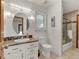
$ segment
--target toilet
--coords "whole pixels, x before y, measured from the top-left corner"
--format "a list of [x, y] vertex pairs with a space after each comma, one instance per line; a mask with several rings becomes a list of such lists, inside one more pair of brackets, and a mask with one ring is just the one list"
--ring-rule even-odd
[[48, 45], [48, 40], [47, 42], [48, 38], [43, 37], [39, 39], [40, 50], [43, 56], [48, 57], [46, 58], [50, 58], [51, 50], [52, 47], [49, 43]]

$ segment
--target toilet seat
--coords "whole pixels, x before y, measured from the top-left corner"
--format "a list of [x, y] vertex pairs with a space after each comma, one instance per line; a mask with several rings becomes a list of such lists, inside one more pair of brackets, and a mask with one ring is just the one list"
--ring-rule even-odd
[[47, 44], [43, 44], [41, 45], [45, 48], [51, 48], [51, 45]]

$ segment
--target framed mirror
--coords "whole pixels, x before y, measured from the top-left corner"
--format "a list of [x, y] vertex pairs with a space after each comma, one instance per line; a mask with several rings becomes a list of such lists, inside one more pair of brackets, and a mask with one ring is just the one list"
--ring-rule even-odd
[[13, 25], [13, 27], [16, 33], [18, 34], [20, 34], [18, 33], [23, 34], [23, 17], [14, 16]]
[[29, 28], [29, 20], [27, 15], [23, 13], [16, 13], [16, 14], [13, 19], [13, 28], [16, 33], [20, 35], [23, 35], [25, 32], [26, 34], [26, 32]]

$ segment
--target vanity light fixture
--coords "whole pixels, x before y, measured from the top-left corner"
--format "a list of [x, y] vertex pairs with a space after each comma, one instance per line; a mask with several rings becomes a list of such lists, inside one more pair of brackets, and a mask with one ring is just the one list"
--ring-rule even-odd
[[22, 6], [11, 3], [10, 2], [10, 6], [15, 8], [19, 10], [22, 10], [28, 13], [30, 13], [32, 10], [30, 8], [26, 8]]

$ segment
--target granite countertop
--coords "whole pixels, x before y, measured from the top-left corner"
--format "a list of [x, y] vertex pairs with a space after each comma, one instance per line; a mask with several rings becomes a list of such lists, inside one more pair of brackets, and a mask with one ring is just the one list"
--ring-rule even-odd
[[14, 40], [4, 41], [3, 46], [8, 46], [6, 45], [11, 46], [18, 45], [22, 44], [29, 43], [37, 42], [39, 40], [32, 38], [31, 39], [29, 38], [31, 40], [27, 40], [27, 37], [25, 40], [27, 41], [19, 42], [15, 42]]

